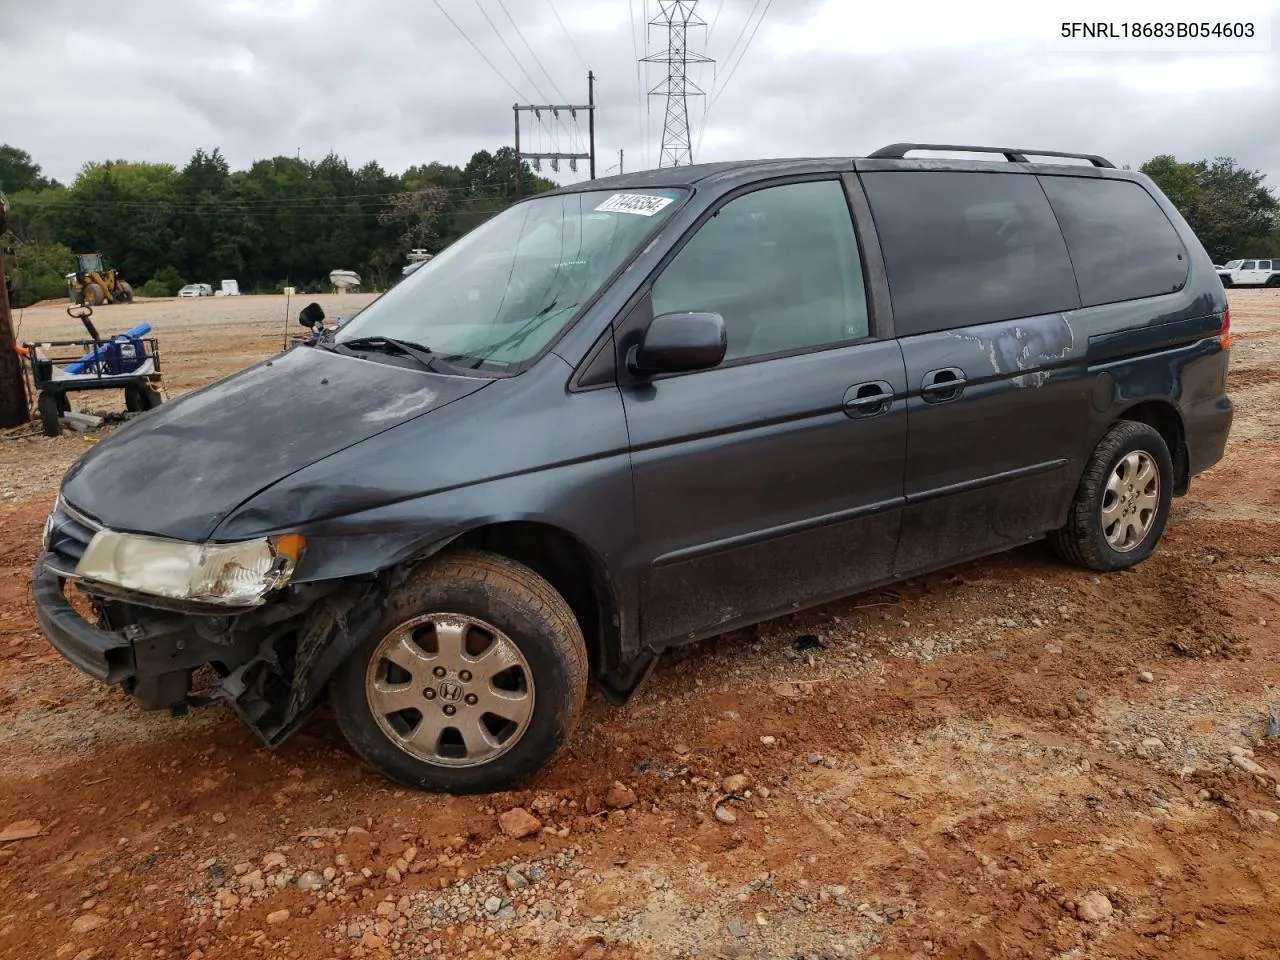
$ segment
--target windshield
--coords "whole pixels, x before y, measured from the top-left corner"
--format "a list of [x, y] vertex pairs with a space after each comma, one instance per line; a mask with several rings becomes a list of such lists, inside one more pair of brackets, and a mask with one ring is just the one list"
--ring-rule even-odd
[[1232, 260], [1227, 262], [1224, 266], [1224, 268], [1229, 269], [1233, 269], [1239, 267], [1243, 262], [1243, 260]]
[[510, 371], [538, 355], [614, 272], [676, 208], [681, 191], [668, 189], [621, 192], [599, 191], [538, 197], [503, 211], [426, 262], [352, 319], [335, 339], [338, 344], [378, 337], [393, 338], [425, 347], [459, 368]]

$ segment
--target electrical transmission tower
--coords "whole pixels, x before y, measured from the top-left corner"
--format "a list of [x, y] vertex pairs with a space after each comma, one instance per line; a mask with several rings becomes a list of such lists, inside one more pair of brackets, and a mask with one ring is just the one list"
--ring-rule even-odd
[[707, 64], [715, 61], [688, 49], [689, 27], [706, 27], [706, 22], [695, 13], [697, 0], [658, 0], [659, 14], [647, 25], [667, 28], [667, 48], [665, 52], [641, 58], [641, 62], [666, 64], [667, 77], [649, 92], [649, 96], [666, 96], [666, 105], [659, 167], [687, 165], [693, 162], [689, 120], [688, 97], [706, 95], [688, 76], [690, 64]]

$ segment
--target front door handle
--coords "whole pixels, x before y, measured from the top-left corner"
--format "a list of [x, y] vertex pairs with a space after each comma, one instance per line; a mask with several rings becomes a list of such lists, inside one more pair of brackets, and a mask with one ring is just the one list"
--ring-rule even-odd
[[846, 391], [843, 402], [843, 408], [846, 415], [853, 418], [865, 418], [881, 415], [888, 412], [894, 399], [894, 391], [892, 385], [885, 381], [872, 381], [852, 386]]
[[923, 379], [921, 387], [922, 398], [928, 403], [940, 403], [957, 399], [962, 393], [967, 381], [963, 370], [955, 367], [949, 367], [928, 372]]

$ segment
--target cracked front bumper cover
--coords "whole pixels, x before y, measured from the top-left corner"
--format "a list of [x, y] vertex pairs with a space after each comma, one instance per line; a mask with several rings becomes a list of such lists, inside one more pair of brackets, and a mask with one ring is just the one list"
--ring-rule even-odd
[[141, 619], [118, 630], [105, 629], [88, 622], [74, 608], [65, 596], [63, 582], [66, 577], [46, 562], [46, 553], [38, 560], [33, 572], [32, 586], [38, 623], [47, 640], [65, 658], [82, 671], [104, 683], [123, 686], [131, 692], [138, 682], [193, 669], [214, 660], [228, 660], [237, 663], [247, 659], [255, 645], [250, 637], [238, 643], [219, 643], [200, 638], [191, 616], [152, 609]]
[[83, 672], [107, 684], [122, 684], [136, 676], [137, 667], [133, 642], [121, 632], [101, 629], [85, 620], [65, 597], [61, 578], [46, 563], [47, 554], [40, 557], [33, 570], [32, 587], [37, 621], [44, 636], [62, 656]]

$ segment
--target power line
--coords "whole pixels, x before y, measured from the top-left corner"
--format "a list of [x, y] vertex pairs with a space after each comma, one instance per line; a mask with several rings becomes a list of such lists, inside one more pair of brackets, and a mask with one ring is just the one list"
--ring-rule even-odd
[[[710, 110], [724, 92], [737, 69], [745, 57], [747, 52], [770, 8], [773, 0], [767, 0], [765, 6], [747, 43], [737, 61], [732, 64], [724, 80], [708, 99], [705, 107], [697, 143], [697, 148], [700, 153], [709, 118]], [[738, 37], [739, 42], [750, 23], [750, 13]], [[733, 48], [737, 46], [736, 40]], [[755, 5], [759, 6], [760, 0]]]
[[433, 0], [434, 4], [493, 71], [519, 98], [525, 99], [523, 95], [498, 69], [481, 49], [446, 11], [439, 0]]
[[532, 86], [538, 97], [544, 100], [548, 99], [538, 86], [529, 73], [520, 62], [505, 39], [481, 4], [479, 0], [473, 1], [491, 27], [515, 64]]
[[763, 0], [755, 0], [753, 6], [743, 24], [735, 40], [723, 62], [728, 66], [733, 60], [734, 56], [752, 21]]
[[734, 63], [717, 93], [712, 96], [708, 104], [708, 110], [713, 106], [726, 89], [738, 67], [743, 61], [753, 41], [769, 11], [773, 0], [766, 0], [765, 6], [736, 63]]
[[563, 102], [569, 99], [558, 86], [545, 67], [523, 34], [506, 7], [504, 0], [498, 0], [498, 4], [515, 30], [519, 38], [532, 57], [535, 63], [545, 76]]
[[579, 51], [571, 35], [560, 16], [555, 5], [554, 0], [548, 0], [549, 5], [556, 19], [569, 42], [571, 48], [580, 61], [584, 69], [590, 70], [589, 65]]
[[708, 46], [724, 5], [724, 0], [720, 0], [710, 23], [706, 38]]

